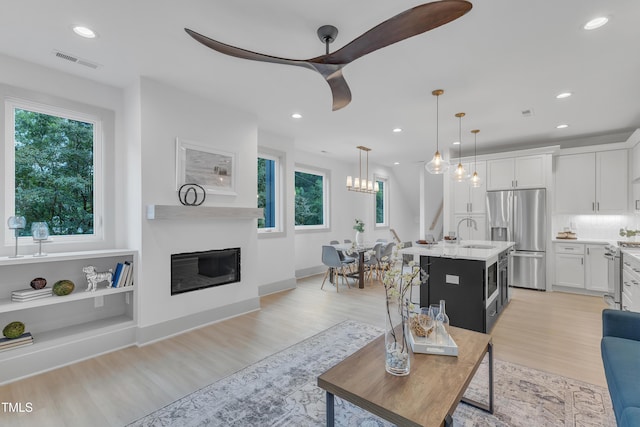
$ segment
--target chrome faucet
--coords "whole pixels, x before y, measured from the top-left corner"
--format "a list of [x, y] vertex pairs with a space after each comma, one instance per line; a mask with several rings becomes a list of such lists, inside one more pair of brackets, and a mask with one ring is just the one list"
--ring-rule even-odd
[[470, 221], [473, 223], [474, 229], [475, 230], [477, 231], [477, 224], [476, 220], [471, 217], [464, 217], [458, 222], [457, 227], [457, 235], [456, 233], [458, 245], [461, 240], [460, 235], [460, 231], [459, 231], [461, 223], [464, 221]]

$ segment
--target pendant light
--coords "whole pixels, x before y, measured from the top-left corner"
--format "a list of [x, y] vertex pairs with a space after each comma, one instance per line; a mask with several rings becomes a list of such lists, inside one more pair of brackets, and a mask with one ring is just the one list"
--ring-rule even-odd
[[[359, 173], [357, 177], [347, 176], [346, 186], [349, 191], [353, 191], [365, 193], [374, 194], [379, 191], [379, 186], [378, 182], [368, 178], [368, 169], [369, 163], [368, 158], [368, 154], [371, 149], [363, 146], [359, 146], [355, 147], [359, 150]], [[362, 174], [362, 153], [366, 152], [366, 168], [364, 178]]]
[[470, 132], [474, 134], [474, 171], [472, 177], [470, 178], [471, 186], [475, 188], [476, 188], [480, 187], [482, 183], [480, 178], [477, 172], [477, 135], [480, 131], [479, 129], [475, 129]]
[[461, 135], [461, 119], [465, 116], [465, 112], [461, 112], [454, 115], [459, 118], [459, 162], [455, 170], [453, 175], [453, 179], [458, 182], [461, 182], [465, 180], [465, 170], [461, 162], [461, 148], [462, 144]]
[[425, 168], [429, 173], [434, 174], [442, 174], [447, 171], [449, 167], [449, 163], [442, 157], [439, 151], [439, 96], [443, 94], [445, 90], [439, 89], [432, 91], [432, 95], [436, 96], [436, 151], [431, 161], [426, 164]]

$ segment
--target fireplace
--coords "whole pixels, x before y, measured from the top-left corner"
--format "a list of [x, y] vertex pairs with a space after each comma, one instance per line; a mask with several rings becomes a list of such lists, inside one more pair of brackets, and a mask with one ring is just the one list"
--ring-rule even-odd
[[174, 254], [171, 255], [171, 295], [217, 286], [238, 282], [240, 281], [240, 248], [230, 248], [226, 249], [197, 252]]

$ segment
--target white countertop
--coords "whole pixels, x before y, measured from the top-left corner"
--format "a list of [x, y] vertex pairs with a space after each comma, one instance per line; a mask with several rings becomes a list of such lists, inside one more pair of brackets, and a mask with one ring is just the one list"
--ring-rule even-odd
[[551, 240], [554, 243], [567, 243], [590, 244], [600, 244], [604, 245], [611, 244], [616, 245], [616, 240], [598, 239], [581, 238], [575, 239], [559, 239], [555, 238]]
[[[472, 260], [489, 261], [496, 259], [500, 253], [514, 246], [516, 242], [493, 241], [471, 240], [464, 240], [454, 243], [450, 243], [440, 242], [436, 245], [421, 245], [414, 242], [412, 247], [399, 250], [399, 253], [403, 253], [424, 256], [448, 258], [455, 258]], [[464, 246], [477, 245], [492, 246], [489, 248], [469, 248]]]

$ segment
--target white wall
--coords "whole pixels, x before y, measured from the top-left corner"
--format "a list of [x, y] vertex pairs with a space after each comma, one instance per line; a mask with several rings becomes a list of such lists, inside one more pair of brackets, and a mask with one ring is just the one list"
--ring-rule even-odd
[[274, 151], [284, 160], [281, 166], [284, 179], [281, 197], [284, 209], [283, 232], [274, 235], [265, 233], [259, 234], [257, 242], [258, 254], [258, 261], [256, 267], [258, 273], [258, 284], [261, 288], [261, 295], [284, 289], [295, 287], [295, 265], [293, 261], [296, 256], [294, 224], [294, 181], [293, 176], [295, 151], [294, 139], [259, 129], [258, 134], [258, 148]]
[[[139, 267], [139, 324], [141, 328], [236, 303], [257, 300], [258, 295], [257, 272], [256, 220], [236, 219], [188, 220], [183, 221], [142, 219], [142, 255]], [[257, 127], [255, 117], [149, 79], [142, 77], [140, 86], [141, 112], [141, 199], [136, 209], [144, 210], [150, 204], [178, 205], [175, 176], [176, 137], [236, 153], [236, 196], [207, 195], [205, 206], [222, 206], [255, 207], [257, 188]], [[170, 296], [170, 255], [176, 253], [228, 248], [241, 247], [241, 282]]]

